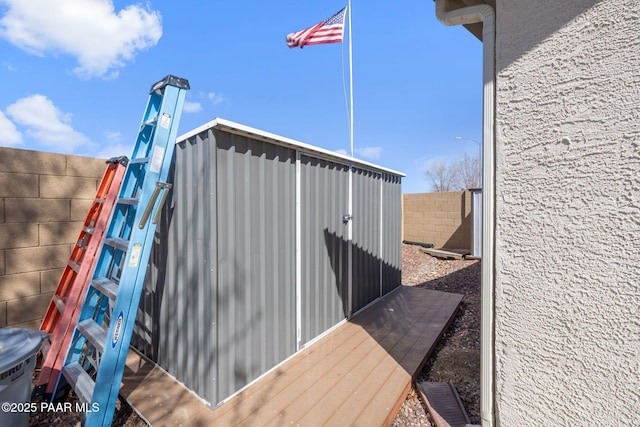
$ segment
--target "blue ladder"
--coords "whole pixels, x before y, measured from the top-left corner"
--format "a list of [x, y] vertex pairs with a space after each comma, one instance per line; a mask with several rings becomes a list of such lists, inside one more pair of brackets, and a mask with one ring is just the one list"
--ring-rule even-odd
[[72, 340], [67, 350], [62, 373], [87, 409], [85, 426], [111, 426], [127, 355], [130, 343], [159, 215], [171, 185], [166, 183], [175, 145], [176, 136], [186, 93], [189, 88], [188, 80], [172, 76], [168, 76], [152, 86], [148, 102], [136, 142], [122, 182], [120, 192], [98, 256], [91, 282], [85, 295]]

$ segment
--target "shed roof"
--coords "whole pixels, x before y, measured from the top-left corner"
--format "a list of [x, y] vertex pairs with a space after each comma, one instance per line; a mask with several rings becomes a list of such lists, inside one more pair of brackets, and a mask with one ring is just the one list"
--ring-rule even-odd
[[176, 143], [180, 143], [190, 138], [210, 129], [216, 129], [230, 133], [244, 136], [274, 144], [292, 148], [303, 153], [317, 156], [340, 163], [349, 165], [358, 166], [403, 177], [407, 175], [403, 173], [345, 155], [275, 134], [230, 121], [222, 118], [216, 118], [211, 121], [182, 135], [177, 138]]

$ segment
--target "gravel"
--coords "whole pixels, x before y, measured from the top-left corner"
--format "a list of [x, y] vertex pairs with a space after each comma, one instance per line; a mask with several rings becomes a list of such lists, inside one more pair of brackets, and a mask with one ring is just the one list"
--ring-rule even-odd
[[[448, 382], [454, 385], [460, 396], [473, 424], [480, 424], [479, 410], [480, 330], [480, 261], [462, 260], [440, 260], [419, 251], [419, 246], [402, 244], [402, 284], [407, 285], [463, 294], [464, 298], [458, 313], [418, 377], [418, 381], [427, 381]], [[412, 389], [391, 425], [395, 427], [434, 426], [432, 419], [426, 411], [416, 392]], [[46, 411], [31, 413], [29, 422], [30, 427], [49, 426], [80, 426], [80, 414], [76, 412], [62, 411], [56, 412]], [[140, 427], [147, 425], [131, 408], [125, 401], [118, 399], [113, 426]], [[74, 404], [78, 399], [71, 394], [65, 401]]]
[[[60, 402], [55, 403], [48, 407], [41, 402], [37, 402], [36, 408], [45, 410], [39, 410], [30, 414], [29, 423], [30, 427], [52, 426], [59, 427], [81, 427], [81, 417], [84, 415], [75, 410], [79, 404], [78, 398], [71, 392], [67, 397]], [[120, 427], [145, 427], [149, 425], [142, 420], [122, 398], [118, 397], [112, 425]], [[34, 375], [34, 384], [35, 382], [35, 373]]]

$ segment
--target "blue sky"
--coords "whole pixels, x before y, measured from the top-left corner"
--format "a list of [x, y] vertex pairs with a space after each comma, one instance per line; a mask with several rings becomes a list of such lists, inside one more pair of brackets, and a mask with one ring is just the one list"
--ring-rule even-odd
[[[348, 85], [348, 43], [287, 48], [285, 35], [323, 21], [346, 5], [346, 0], [314, 1], [275, 0], [270, 2], [247, 1], [153, 0], [141, 4], [128, 0], [0, 0], [0, 146], [100, 157], [130, 154], [151, 84], [170, 73], [188, 79], [191, 85], [179, 130], [179, 135], [219, 117], [331, 150], [349, 152], [348, 112], [342, 75]], [[455, 139], [456, 135], [481, 141], [482, 88], [481, 83], [482, 43], [461, 27], [445, 27], [435, 19], [433, 0], [352, 0], [355, 157], [408, 174], [402, 185], [405, 193], [430, 191], [423, 171], [432, 160], [453, 160], [465, 153], [476, 156], [479, 148], [473, 141]]]

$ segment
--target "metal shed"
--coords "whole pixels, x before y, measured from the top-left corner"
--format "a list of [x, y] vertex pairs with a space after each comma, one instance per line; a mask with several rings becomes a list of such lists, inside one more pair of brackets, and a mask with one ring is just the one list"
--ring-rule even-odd
[[209, 404], [215, 406], [331, 329], [401, 284], [401, 173], [276, 135], [221, 119], [216, 119], [178, 138], [172, 176], [173, 189], [163, 213], [141, 303], [134, 345]]

